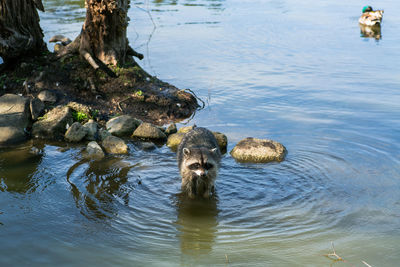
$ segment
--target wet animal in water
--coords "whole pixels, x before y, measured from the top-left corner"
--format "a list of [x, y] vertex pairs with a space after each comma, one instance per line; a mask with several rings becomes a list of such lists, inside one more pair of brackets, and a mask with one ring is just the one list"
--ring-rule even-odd
[[214, 184], [218, 174], [221, 157], [221, 153], [215, 137], [208, 129], [197, 127], [185, 134], [178, 148], [177, 155], [178, 165], [182, 179], [182, 191], [188, 194], [189, 198], [194, 198], [198, 196], [209, 198], [214, 190]]
[[364, 7], [362, 11], [363, 13], [359, 19], [359, 23], [366, 26], [380, 26], [382, 19], [384, 11], [382, 10], [376, 10], [374, 11], [371, 6], [364, 6]]

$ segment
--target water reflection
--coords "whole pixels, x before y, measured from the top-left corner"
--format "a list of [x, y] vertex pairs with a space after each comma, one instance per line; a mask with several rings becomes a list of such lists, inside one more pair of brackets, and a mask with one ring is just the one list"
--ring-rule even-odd
[[22, 193], [34, 192], [37, 185], [33, 177], [42, 158], [43, 145], [38, 147], [33, 145], [32, 141], [31, 141], [19, 147], [8, 150], [0, 151], [0, 191], [4, 191]]
[[367, 26], [360, 24], [359, 25], [360, 29], [361, 37], [368, 38], [373, 38], [376, 40], [380, 40], [382, 37], [381, 30], [381, 26], [379, 25], [371, 26]]
[[116, 201], [120, 201], [124, 205], [128, 206], [129, 202], [129, 194], [134, 188], [136, 184], [128, 182], [128, 174], [132, 166], [118, 158], [112, 158], [99, 161], [91, 161], [84, 159], [73, 165], [67, 172], [67, 180], [71, 187], [71, 191], [77, 207], [83, 215], [90, 219], [91, 218], [104, 219], [113, 217], [117, 215], [118, 210]]
[[180, 246], [183, 257], [188, 256], [196, 258], [200, 257], [202, 255], [206, 255], [210, 253], [214, 244], [217, 231], [218, 222], [217, 220], [218, 216], [217, 199], [213, 198], [208, 200], [200, 199], [195, 199], [193, 200], [182, 194], [181, 193], [178, 197], [177, 209], [178, 214], [176, 223], [180, 242]]

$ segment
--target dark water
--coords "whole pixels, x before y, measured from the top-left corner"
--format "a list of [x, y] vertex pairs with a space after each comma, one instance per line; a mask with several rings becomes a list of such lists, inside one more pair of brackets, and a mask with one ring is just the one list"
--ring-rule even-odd
[[[385, 9], [380, 40], [362, 37], [357, 21], [364, 2], [354, 0], [343, 3], [336, 1], [210, 1], [160, 1], [131, 1], [129, 38], [133, 47], [147, 57], [140, 63], [150, 73], [181, 88], [190, 88], [206, 102], [206, 108], [198, 113], [191, 122], [227, 134], [229, 141], [229, 150], [241, 139], [248, 136], [273, 139], [284, 144], [289, 152], [285, 162], [261, 165], [236, 163], [228, 154], [224, 156], [217, 184], [217, 199], [208, 201], [188, 202], [179, 197], [180, 183], [174, 154], [166, 146], [145, 152], [131, 142], [131, 155], [111, 157], [99, 162], [84, 161], [81, 154], [83, 146], [67, 147], [62, 144], [29, 142], [17, 149], [0, 152], [0, 265], [31, 266], [75, 265], [124, 266], [331, 266], [364, 266], [362, 260], [373, 266], [397, 266], [400, 260], [400, 47], [400, 1], [369, 1], [372, 6]], [[84, 1], [49, 1], [44, 1], [47, 12], [40, 14], [46, 40], [55, 34], [62, 33], [72, 38], [78, 34], [84, 18]], [[336, 252], [349, 263], [333, 262], [322, 255], [331, 253], [331, 241], [335, 243]], [[39, 148], [39, 154], [30, 152], [32, 147]]]

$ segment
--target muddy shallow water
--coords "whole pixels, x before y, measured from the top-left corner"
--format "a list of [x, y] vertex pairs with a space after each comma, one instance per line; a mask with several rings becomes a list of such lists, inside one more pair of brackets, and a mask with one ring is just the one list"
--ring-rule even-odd
[[[331, 253], [331, 240], [338, 254], [354, 266], [363, 266], [362, 260], [373, 266], [396, 266], [400, 259], [400, 92], [400, 19], [396, 13], [400, 6], [396, 1], [371, 1], [371, 6], [385, 9], [380, 40], [362, 37], [357, 22], [362, 7], [358, 1], [351, 1], [344, 5], [331, 1], [237, 1], [132, 1], [130, 12], [131, 24], [128, 29], [131, 45], [147, 57], [140, 64], [150, 73], [180, 88], [190, 88], [206, 102], [206, 107], [195, 115], [189, 124], [195, 123], [226, 134], [229, 140], [228, 151], [241, 139], [249, 136], [274, 139], [285, 145], [288, 151], [287, 159], [281, 163], [261, 164], [238, 164], [227, 154], [223, 157], [215, 199], [208, 201], [188, 201], [180, 196], [180, 182], [174, 153], [164, 146], [145, 151], [136, 143], [130, 141], [131, 154], [124, 156], [111, 156], [99, 162], [84, 160], [81, 153], [83, 145], [68, 146], [61, 143], [29, 142], [14, 150], [0, 150], [0, 265], [35, 266], [57, 265], [144, 266], [330, 266], [333, 262], [322, 255]], [[44, 1], [46, 13], [39, 13], [46, 40], [56, 33], [62, 33], [72, 38], [78, 34], [84, 18], [84, 1]], [[347, 266], [342, 261], [334, 266]]]

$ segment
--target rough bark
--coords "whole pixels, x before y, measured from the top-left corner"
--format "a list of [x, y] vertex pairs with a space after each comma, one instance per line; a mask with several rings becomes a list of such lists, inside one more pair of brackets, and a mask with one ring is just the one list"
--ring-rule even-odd
[[131, 56], [135, 56], [142, 60], [143, 56], [136, 52], [130, 47], [126, 34], [129, 19], [127, 13], [129, 8], [130, 0], [86, 0], [85, 4], [86, 8], [86, 18], [80, 34], [74, 41], [58, 52], [61, 57], [72, 53], [77, 52], [95, 69], [101, 68], [110, 74], [110, 70], [105, 65], [123, 65], [126, 61], [131, 60]]
[[41, 52], [47, 48], [43, 40], [43, 33], [39, 23], [39, 16], [36, 9], [43, 11], [44, 10], [41, 0], [0, 0], [0, 55], [3, 59], [5, 63], [9, 62], [19, 57], [29, 54], [35, 54]]

